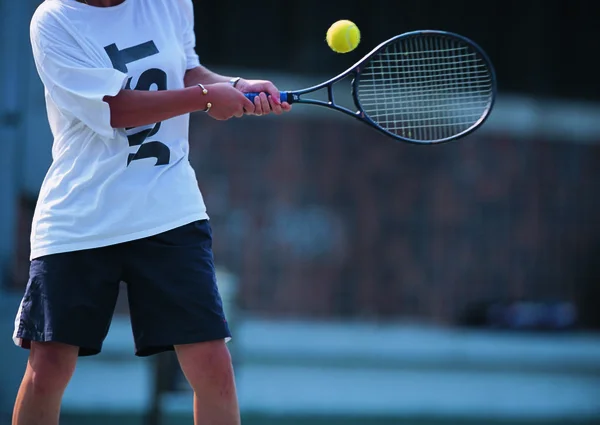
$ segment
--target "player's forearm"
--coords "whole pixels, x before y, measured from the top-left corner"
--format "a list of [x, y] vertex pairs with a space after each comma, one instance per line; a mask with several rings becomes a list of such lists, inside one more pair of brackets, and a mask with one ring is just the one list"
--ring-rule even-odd
[[196, 85], [200, 83], [203, 84], [212, 84], [230, 81], [232, 77], [224, 76], [213, 72], [203, 66], [200, 66], [189, 70], [185, 72], [184, 81], [185, 87], [191, 87]]
[[144, 126], [167, 120], [174, 117], [205, 109], [208, 102], [214, 101], [209, 90], [208, 95], [203, 95], [200, 87], [191, 87], [184, 89], [176, 90], [156, 91], [122, 90], [118, 95], [113, 97], [108, 96], [103, 99], [110, 105], [111, 119], [111, 127], [116, 128], [124, 128]]

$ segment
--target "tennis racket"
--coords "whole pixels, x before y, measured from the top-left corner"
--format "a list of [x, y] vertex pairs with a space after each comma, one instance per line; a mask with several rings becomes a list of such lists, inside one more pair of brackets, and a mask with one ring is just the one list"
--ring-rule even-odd
[[[490, 114], [495, 101], [497, 86], [494, 68], [486, 53], [476, 43], [460, 35], [442, 31], [426, 30], [402, 34], [383, 42], [353, 66], [339, 75], [318, 85], [301, 90], [281, 92], [281, 100], [291, 104], [300, 103], [322, 106], [348, 114], [397, 140], [414, 143], [431, 144], [446, 142], [465, 136], [481, 126]], [[335, 103], [333, 85], [350, 76], [354, 77], [351, 83], [354, 110]], [[323, 89], [327, 90], [328, 101], [307, 98], [303, 96]], [[258, 93], [246, 93], [247, 97], [253, 102]]]

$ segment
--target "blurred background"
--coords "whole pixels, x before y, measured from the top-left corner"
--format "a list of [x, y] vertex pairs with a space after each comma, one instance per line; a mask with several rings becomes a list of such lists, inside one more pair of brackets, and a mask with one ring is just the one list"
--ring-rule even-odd
[[[500, 93], [494, 112], [481, 130], [458, 142], [430, 147], [396, 143], [344, 115], [300, 104], [287, 116], [217, 122], [200, 113], [191, 117], [191, 159], [211, 215], [220, 285], [235, 337], [231, 343], [245, 425], [464, 424], [600, 424], [600, 84], [589, 57], [599, 33], [591, 2], [405, 0], [401, 2], [333, 0], [238, 2], [196, 2], [197, 50], [204, 65], [222, 74], [271, 79], [282, 89], [297, 89], [315, 84], [346, 69], [384, 39], [417, 28], [454, 31], [476, 40], [489, 54], [497, 69]], [[42, 89], [31, 58], [28, 34], [29, 20], [40, 0], [0, 0], [0, 298], [0, 424], [7, 424], [28, 353], [11, 345], [14, 317], [27, 280], [30, 224], [39, 187], [50, 162], [52, 138], [47, 125]], [[190, 424], [192, 396], [171, 354], [143, 360], [134, 357], [126, 301], [122, 297], [102, 355], [81, 360], [64, 400], [62, 424]], [[330, 51], [324, 41], [326, 29], [337, 19], [352, 19], [363, 32], [358, 50], [343, 56]]]

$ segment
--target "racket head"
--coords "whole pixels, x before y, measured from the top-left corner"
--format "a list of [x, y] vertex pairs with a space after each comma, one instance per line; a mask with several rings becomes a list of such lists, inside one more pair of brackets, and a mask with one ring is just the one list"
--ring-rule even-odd
[[449, 32], [434, 30], [424, 30], [401, 34], [380, 44], [354, 68], [355, 77], [352, 83], [353, 98], [361, 118], [374, 127], [397, 140], [421, 144], [436, 144], [458, 139], [467, 135], [482, 125], [489, 116], [494, 106], [497, 89], [496, 74], [492, 63], [485, 51], [473, 41], [463, 36]]

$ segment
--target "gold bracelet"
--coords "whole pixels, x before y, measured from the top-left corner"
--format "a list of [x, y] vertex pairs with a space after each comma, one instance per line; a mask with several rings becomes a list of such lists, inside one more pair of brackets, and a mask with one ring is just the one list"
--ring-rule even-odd
[[[196, 85], [202, 89], [202, 93], [203, 95], [207, 95], [208, 94], [208, 90], [204, 87], [204, 85], [200, 83], [199, 83]], [[209, 112], [212, 106], [212, 103], [208, 102], [206, 105], [206, 108], [202, 111], [205, 112]]]

